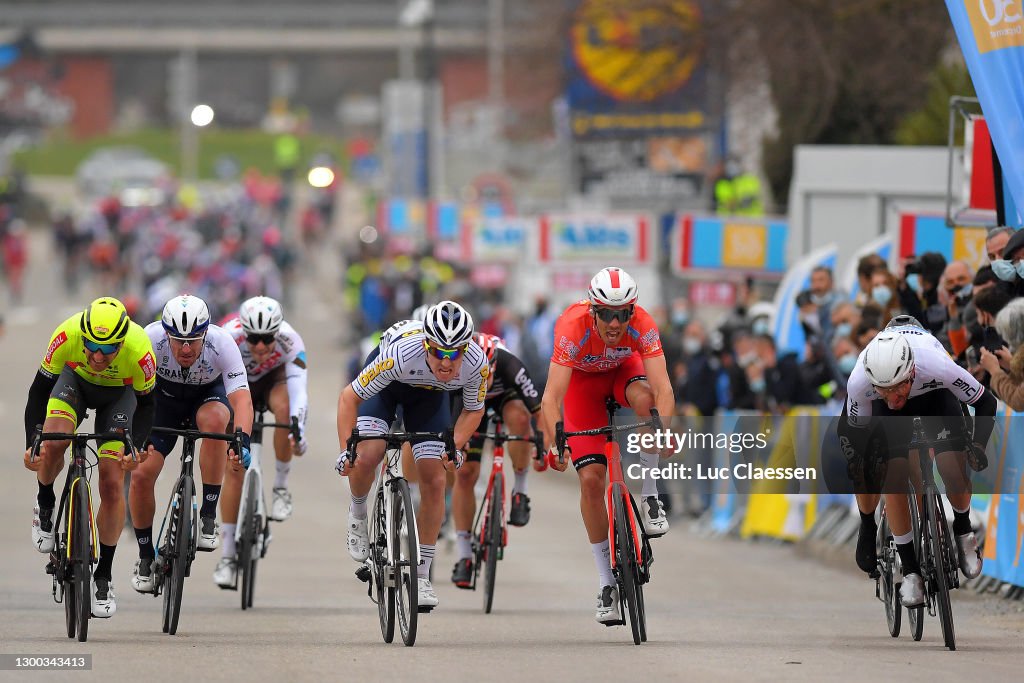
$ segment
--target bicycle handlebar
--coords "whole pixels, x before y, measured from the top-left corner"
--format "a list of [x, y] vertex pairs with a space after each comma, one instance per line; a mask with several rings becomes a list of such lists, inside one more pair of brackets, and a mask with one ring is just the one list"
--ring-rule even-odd
[[41, 425], [37, 425], [32, 447], [30, 461], [34, 462], [38, 458], [42, 443], [46, 441], [69, 441], [76, 445], [86, 444], [90, 441], [121, 441], [125, 446], [126, 450], [130, 453], [133, 460], [137, 460], [136, 451], [129, 432], [113, 431], [98, 433], [41, 432]]
[[439, 432], [391, 432], [383, 434], [360, 434], [358, 428], [354, 428], [346, 444], [347, 449], [354, 465], [356, 458], [356, 445], [362, 441], [377, 440], [384, 441], [388, 447], [398, 448], [406, 442], [419, 441], [442, 441], [449, 456], [453, 457], [456, 450], [453, 430], [449, 429]]
[[225, 441], [234, 441], [236, 437], [231, 433], [215, 433], [203, 432], [192, 429], [181, 429], [166, 427], [153, 427], [150, 431], [160, 433], [171, 434], [185, 438], [194, 441], [200, 439], [209, 439]]
[[610, 424], [600, 428], [565, 432], [563, 420], [556, 423], [556, 446], [560, 463], [564, 462], [564, 454], [568, 438], [579, 436], [609, 436], [645, 427], [653, 427], [658, 430], [662, 429], [662, 422], [657, 409], [651, 408], [649, 419], [639, 422], [622, 425], [616, 425]]

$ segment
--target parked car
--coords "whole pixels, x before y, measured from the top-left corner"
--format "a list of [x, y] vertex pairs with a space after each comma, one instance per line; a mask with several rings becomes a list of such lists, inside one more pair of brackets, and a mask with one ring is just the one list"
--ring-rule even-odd
[[135, 189], [149, 189], [157, 187], [163, 180], [171, 175], [169, 167], [164, 163], [154, 158], [140, 148], [127, 146], [123, 147], [109, 147], [96, 150], [83, 161], [76, 170], [76, 181], [80, 192], [87, 197], [103, 196]]

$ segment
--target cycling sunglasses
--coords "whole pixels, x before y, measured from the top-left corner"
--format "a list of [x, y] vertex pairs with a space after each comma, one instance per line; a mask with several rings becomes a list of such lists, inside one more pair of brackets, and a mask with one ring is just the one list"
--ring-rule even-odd
[[195, 345], [203, 343], [205, 339], [205, 333], [201, 334], [202, 335], [191, 337], [184, 337], [171, 335], [167, 334], [169, 339], [181, 345]]
[[246, 336], [246, 340], [251, 346], [261, 342], [265, 345], [268, 346], [274, 342], [276, 338], [274, 334], [249, 334]]
[[603, 322], [610, 324], [613, 320], [618, 320], [625, 325], [633, 316], [634, 312], [633, 305], [627, 308], [615, 309], [599, 307], [593, 307], [594, 314]]
[[468, 344], [458, 348], [452, 349], [446, 349], [433, 346], [426, 341], [424, 341], [424, 346], [428, 353], [441, 360], [447, 359], [453, 361], [459, 358], [464, 351], [468, 348]]
[[105, 355], [110, 355], [116, 352], [121, 347], [121, 343], [105, 344], [97, 343], [87, 339], [83, 340], [83, 342], [85, 347], [89, 352], [94, 353], [98, 351]]

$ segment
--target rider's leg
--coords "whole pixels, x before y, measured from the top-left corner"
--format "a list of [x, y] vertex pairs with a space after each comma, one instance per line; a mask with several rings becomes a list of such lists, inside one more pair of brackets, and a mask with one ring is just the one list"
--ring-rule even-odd
[[609, 523], [605, 497], [607, 488], [606, 479], [607, 467], [603, 456], [590, 456], [579, 459], [576, 463], [581, 488], [580, 506], [583, 519], [599, 576], [599, 587], [615, 584], [610, 565], [610, 540], [608, 536]]
[[452, 514], [456, 532], [457, 556], [460, 561], [472, 557], [471, 539], [472, 535], [471, 529], [476, 508], [476, 501], [474, 488], [479, 477], [481, 467], [479, 450], [470, 449], [465, 464], [455, 473], [455, 482], [452, 492]]
[[[139, 548], [139, 558], [153, 558], [155, 554], [152, 529], [155, 512], [155, 484], [162, 470], [165, 459], [162, 450], [163, 446], [158, 447], [154, 443], [154, 450], [150, 456], [133, 471], [130, 478], [129, 499], [131, 518]], [[173, 442], [168, 450], [173, 447]]]
[[125, 522], [124, 479], [124, 472], [119, 461], [120, 454], [112, 457], [101, 455], [98, 459], [100, 504], [96, 516], [96, 523], [100, 545], [100, 556], [94, 575], [111, 579], [111, 573], [114, 551]]
[[[529, 441], [508, 442], [507, 447], [513, 467], [514, 473], [513, 493], [527, 494], [527, 476], [534, 447]], [[506, 430], [509, 434], [526, 438], [532, 437], [533, 433], [531, 422], [531, 416], [524, 403], [517, 398], [506, 402], [502, 408], [502, 417]]]
[[[628, 383], [625, 387], [625, 396], [628, 406], [632, 409], [642, 418], [649, 417], [651, 408], [655, 407], [653, 391], [646, 380], [640, 379]], [[657, 480], [650, 473], [659, 466], [660, 458], [658, 453], [640, 452], [638, 456], [642, 466], [642, 498], [658, 497]]]
[[[446, 484], [445, 470], [439, 454], [435, 457], [423, 456], [417, 458], [416, 463], [420, 481], [421, 501], [417, 519], [420, 541], [420, 564], [418, 568], [418, 577], [428, 578], [434, 550], [444, 515], [444, 500]], [[426, 444], [418, 444], [414, 449], [414, 455], [419, 447]]]
[[[200, 462], [203, 494], [200, 515], [203, 519], [216, 517], [216, 509], [223, 483], [227, 460], [228, 442], [217, 440], [203, 439], [200, 448]], [[200, 406], [196, 413], [195, 423], [199, 431], [211, 433], [226, 433], [231, 417], [231, 412], [227, 405], [217, 400], [210, 400]]]
[[[287, 489], [287, 482], [293, 455], [288, 430], [279, 428], [274, 430], [273, 440], [275, 453], [275, 465], [276, 469], [274, 487]], [[269, 392], [268, 403], [270, 409], [274, 416], [274, 421], [280, 424], [290, 424], [289, 404], [286, 381], [274, 385]]]
[[920, 573], [919, 563], [914, 546], [907, 485], [909, 474], [909, 466], [907, 457], [891, 457], [888, 462], [886, 480], [884, 485], [887, 522], [896, 543], [902, 564], [904, 574]]

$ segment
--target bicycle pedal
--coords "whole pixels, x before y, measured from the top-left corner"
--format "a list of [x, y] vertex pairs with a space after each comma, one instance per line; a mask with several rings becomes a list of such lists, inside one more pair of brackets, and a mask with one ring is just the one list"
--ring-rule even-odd
[[355, 570], [355, 576], [362, 582], [369, 582], [371, 579], [371, 569], [364, 564]]
[[877, 581], [879, 578], [880, 580], [881, 575], [878, 569], [877, 568], [869, 574], [869, 579], [873, 579]]
[[610, 627], [617, 626], [621, 626], [625, 625], [625, 620], [616, 620], [614, 621], [602, 622], [605, 626]]
[[51, 575], [56, 575], [56, 567], [52, 561], [48, 562], [44, 569], [46, 574]]
[[420, 614], [424, 614], [432, 612], [434, 608], [433, 606], [418, 606], [416, 611]]

